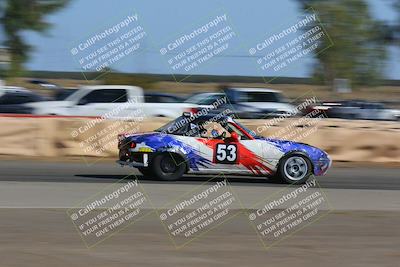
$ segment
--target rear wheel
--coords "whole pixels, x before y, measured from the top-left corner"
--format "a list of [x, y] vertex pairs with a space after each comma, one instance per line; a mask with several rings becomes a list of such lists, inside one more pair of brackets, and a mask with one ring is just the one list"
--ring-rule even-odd
[[183, 159], [179, 155], [170, 153], [163, 153], [158, 155], [153, 159], [152, 164], [152, 170], [154, 171], [154, 175], [161, 180], [170, 181], [174, 181], [180, 179], [186, 171], [186, 165]]
[[312, 166], [310, 160], [306, 156], [294, 154], [283, 158], [279, 166], [278, 171], [279, 176], [282, 181], [286, 183], [293, 184], [301, 184], [306, 182], [312, 173]]

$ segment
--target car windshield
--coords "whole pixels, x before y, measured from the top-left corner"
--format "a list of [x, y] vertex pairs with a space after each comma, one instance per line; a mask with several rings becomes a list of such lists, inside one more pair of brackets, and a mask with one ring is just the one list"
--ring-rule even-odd
[[255, 132], [248, 129], [244, 126], [235, 121], [235, 123], [242, 129], [240, 129], [234, 124], [226, 121], [229, 119], [216, 122], [202, 117], [194, 119], [190, 117], [180, 116], [175, 120], [170, 122], [154, 131], [166, 134], [182, 135], [194, 137], [196, 136], [203, 137], [211, 138], [212, 137], [211, 133], [213, 129], [218, 131], [221, 135], [224, 131], [226, 137], [230, 137], [232, 132], [236, 132], [240, 136], [242, 140], [249, 139], [241, 130], [247, 132], [254, 137], [256, 134]]
[[75, 90], [75, 92], [71, 93], [71, 94], [63, 100], [67, 101], [73, 101], [73, 102], [77, 101], [83, 96], [90, 92], [90, 90], [82, 89], [79, 89]]
[[185, 102], [187, 103], [191, 103], [199, 105], [211, 105], [219, 99], [223, 98], [224, 96], [224, 94], [200, 94], [188, 98]]
[[185, 133], [188, 130], [189, 124], [192, 120], [190, 117], [181, 116], [176, 119], [157, 129], [156, 132], [159, 132], [167, 134], [177, 134], [177, 135]]
[[274, 92], [248, 92], [245, 94], [243, 94], [242, 98], [244, 98], [243, 101], [248, 102], [279, 102], [284, 103], [288, 102], [282, 94]]

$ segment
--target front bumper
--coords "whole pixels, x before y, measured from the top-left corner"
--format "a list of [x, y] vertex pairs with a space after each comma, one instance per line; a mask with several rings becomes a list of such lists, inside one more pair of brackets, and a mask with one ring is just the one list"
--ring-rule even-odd
[[329, 169], [332, 165], [332, 159], [328, 156], [327, 155], [326, 159], [321, 160], [317, 161], [317, 162], [314, 167], [314, 174], [317, 176], [322, 176], [326, 174]]

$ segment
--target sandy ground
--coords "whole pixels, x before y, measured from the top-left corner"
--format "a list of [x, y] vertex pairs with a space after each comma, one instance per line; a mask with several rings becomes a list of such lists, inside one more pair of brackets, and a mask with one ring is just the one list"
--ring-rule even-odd
[[91, 249], [85, 247], [66, 215], [65, 210], [53, 209], [0, 209], [0, 237], [2, 241], [0, 245], [0, 266], [98, 266], [253, 266], [322, 266], [366, 266], [397, 266], [400, 259], [400, 233], [397, 228], [400, 223], [400, 212], [365, 211], [361, 212], [334, 212], [269, 249], [265, 250], [254, 231], [249, 225], [245, 216], [240, 215], [208, 233], [199, 239], [178, 250], [173, 245], [155, 215], [148, 216]]

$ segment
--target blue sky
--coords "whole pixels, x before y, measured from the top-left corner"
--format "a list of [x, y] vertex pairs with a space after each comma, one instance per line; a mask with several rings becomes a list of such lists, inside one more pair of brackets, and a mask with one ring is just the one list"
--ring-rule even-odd
[[[28, 69], [37, 70], [80, 71], [81, 67], [71, 54], [71, 49], [88, 37], [118, 22], [129, 14], [137, 13], [140, 21], [147, 35], [141, 44], [141, 50], [110, 67], [127, 72], [162, 73], [169, 73], [173, 72], [166, 59], [159, 52], [160, 48], [164, 46], [181, 34], [192, 30], [202, 25], [217, 15], [226, 13], [229, 18], [227, 24], [231, 26], [236, 35], [229, 45], [228, 49], [219, 56], [202, 65], [190, 74], [243, 75], [259, 76], [260, 72], [255, 58], [249, 56], [248, 49], [266, 37], [266, 33], [270, 33], [283, 28], [300, 19], [301, 14], [297, 2], [293, 0], [282, 0], [276, 1], [256, 0], [245, 2], [226, 0], [205, 0], [201, 1], [183, 0], [156, 1], [122, 0], [117, 1], [103, 0], [72, 0], [68, 7], [57, 13], [48, 17], [49, 21], [55, 25], [46, 35], [31, 33], [26, 34], [30, 44], [34, 46], [35, 50], [30, 61], [27, 65]], [[310, 57], [300, 59], [297, 63], [290, 66], [279, 75], [305, 77], [309, 76], [314, 59]], [[374, 16], [380, 19], [392, 21], [396, 16], [390, 6], [390, 1], [374, 1], [370, 0], [371, 10]], [[391, 47], [387, 64], [386, 74], [387, 78], [400, 79], [400, 49]]]

